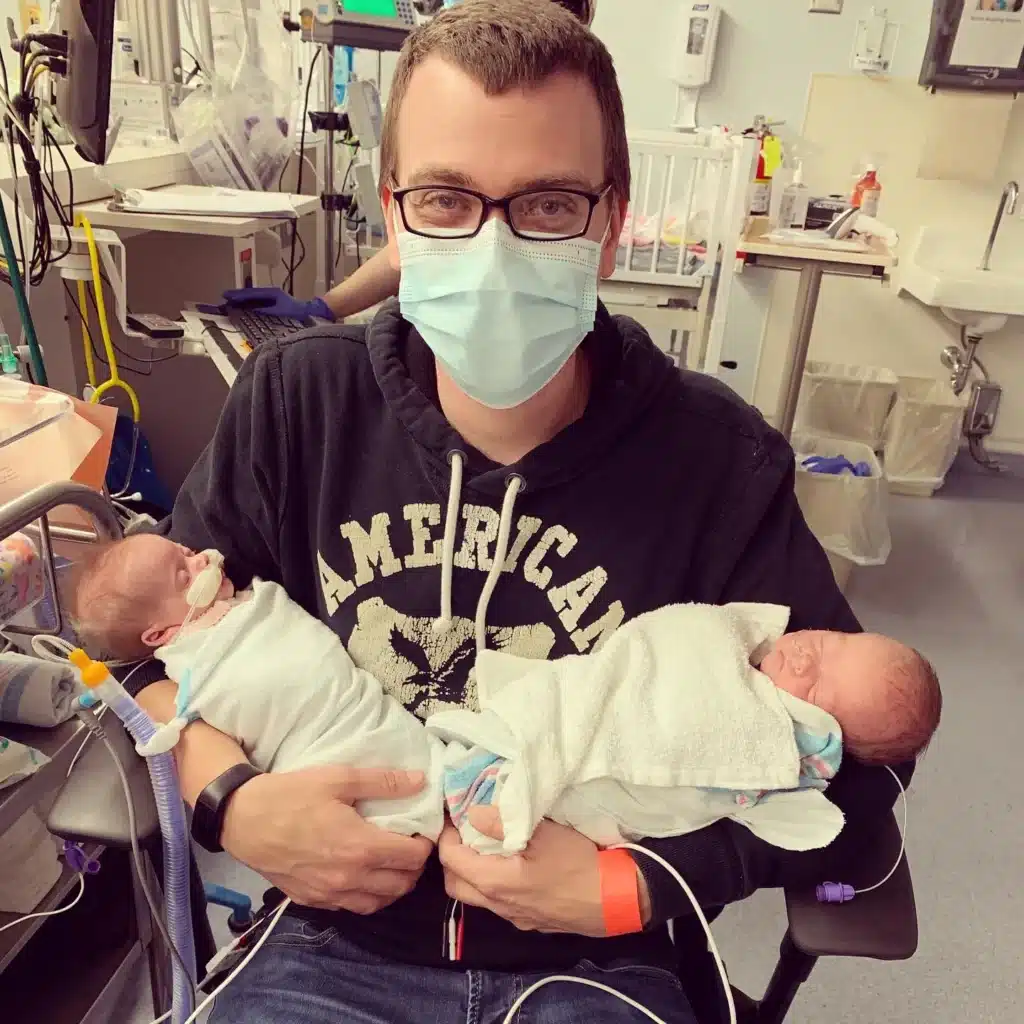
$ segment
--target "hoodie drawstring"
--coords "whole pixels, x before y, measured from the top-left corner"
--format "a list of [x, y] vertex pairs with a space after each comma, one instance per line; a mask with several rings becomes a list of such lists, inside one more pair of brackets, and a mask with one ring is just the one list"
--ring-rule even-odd
[[452, 622], [452, 586], [456, 535], [457, 531], [465, 457], [462, 453], [456, 450], [449, 453], [449, 463], [451, 467], [451, 475], [443, 541], [441, 569], [441, 599], [440, 618], [433, 623], [435, 631], [442, 632], [448, 629]]
[[[435, 631], [442, 632], [450, 628], [453, 620], [452, 607], [452, 591], [456, 537], [461, 502], [465, 457], [460, 451], [454, 450], [449, 454], [451, 475], [441, 557], [441, 600], [440, 615], [434, 624]], [[509, 552], [516, 499], [526, 483], [521, 476], [511, 475], [508, 480], [500, 518], [497, 542], [493, 563], [478, 602], [475, 624], [476, 645], [478, 652], [486, 649], [486, 616], [489, 604], [500, 578]]]
[[523, 478], [514, 474], [508, 480], [500, 518], [497, 545], [492, 566], [479, 599], [475, 622], [477, 653], [486, 649], [486, 616], [489, 603], [503, 571], [510, 544], [513, 518], [516, 499], [524, 484]]

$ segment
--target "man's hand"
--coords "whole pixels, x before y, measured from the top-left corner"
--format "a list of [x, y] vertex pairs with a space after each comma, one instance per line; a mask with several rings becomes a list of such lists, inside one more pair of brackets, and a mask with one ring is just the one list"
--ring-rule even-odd
[[[449, 822], [439, 842], [440, 859], [444, 867], [448, 894], [468, 905], [485, 908], [514, 924], [519, 930], [606, 937], [601, 898], [597, 846], [580, 833], [549, 821], [542, 821], [524, 853], [513, 857], [483, 856], [463, 845], [456, 829]], [[474, 808], [469, 814], [474, 828], [495, 839], [503, 837], [497, 808]], [[650, 917], [650, 899], [642, 875], [638, 872], [642, 917], [646, 924]]]
[[375, 913], [409, 892], [416, 885], [433, 845], [423, 837], [410, 838], [389, 833], [365, 822], [352, 807], [359, 800], [411, 797], [424, 786], [420, 773], [329, 766], [290, 773], [261, 775], [238, 789], [228, 805], [221, 843], [235, 857], [262, 875], [299, 904], [326, 909], [344, 909], [363, 915]]

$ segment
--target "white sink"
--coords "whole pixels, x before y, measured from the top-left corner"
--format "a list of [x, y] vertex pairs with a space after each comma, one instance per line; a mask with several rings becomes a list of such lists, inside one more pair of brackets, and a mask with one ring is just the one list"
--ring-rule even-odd
[[908, 291], [924, 304], [938, 308], [953, 321], [973, 328], [976, 333], [987, 333], [1000, 329], [1009, 316], [1024, 316], [1024, 258], [1005, 224], [992, 256], [993, 269], [986, 271], [979, 269], [984, 243], [935, 228], [923, 227], [909, 255], [902, 260], [900, 291]]

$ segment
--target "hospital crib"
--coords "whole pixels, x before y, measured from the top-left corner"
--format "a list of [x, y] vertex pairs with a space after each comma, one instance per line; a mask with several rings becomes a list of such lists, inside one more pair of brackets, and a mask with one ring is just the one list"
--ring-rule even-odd
[[[698, 339], [688, 361], [691, 368], [713, 371], [717, 363], [734, 276], [733, 259], [747, 219], [749, 187], [757, 155], [756, 143], [748, 138], [723, 134], [697, 135], [663, 131], [630, 131], [628, 138], [632, 176], [629, 211], [618, 241], [616, 272], [601, 284], [601, 297], [612, 312], [635, 316], [656, 336], [668, 331]], [[673, 354], [685, 357], [685, 345]]]
[[[788, 923], [776, 969], [764, 997], [758, 1002], [739, 992], [735, 993], [740, 1024], [782, 1024], [798, 992], [820, 957], [854, 957], [893, 961], [911, 958], [918, 945], [917, 915], [909, 867], [905, 857], [885, 884], [845, 905], [822, 905], [816, 901], [813, 885], [785, 888]], [[60, 788], [48, 816], [47, 827], [56, 837], [82, 844], [97, 857], [105, 850], [130, 850], [127, 805], [113, 763], [103, 746], [90, 740]], [[840, 880], [860, 889], [875, 884], [895, 862], [901, 848], [900, 832], [891, 813], [869, 835], [850, 826], [822, 859], [822, 879]], [[121, 536], [120, 523], [106, 499], [84, 487], [72, 483], [43, 487], [0, 509], [0, 539], [42, 520], [57, 506], [75, 505], [89, 513], [96, 529], [92, 539]], [[136, 817], [139, 841], [152, 857], [159, 854], [159, 828], [146, 766], [116, 722], [106, 726], [125, 763]], [[703, 978], [708, 984], [687, 991], [700, 1024], [719, 1024], [726, 1020], [717, 974], [709, 955], [706, 970], [688, 961], [684, 978]], [[160, 1012], [168, 1006], [166, 956], [157, 954], [159, 939], [150, 928], [139, 927], [148, 952], [155, 1007]], [[39, 790], [39, 774], [0, 794], [0, 830], [28, 808]], [[213, 953], [212, 934], [201, 908], [196, 921], [198, 963], [204, 964]], [[62, 726], [59, 747], [65, 753], [79, 746], [77, 721]], [[17, 739], [56, 750], [57, 738], [44, 743], [44, 731], [19, 729]], [[63, 753], [52, 762], [61, 773], [67, 772], [71, 757]], [[676, 921], [676, 937], [696, 923], [689, 918]], [[198, 907], [203, 908], [202, 888], [196, 876], [194, 887]], [[71, 531], [76, 542], [89, 538], [86, 531]], [[98, 1024], [111, 1018], [100, 1015], [88, 1018]], [[61, 618], [59, 596], [54, 594], [59, 622]], [[69, 532], [51, 529], [57, 540]], [[0, 943], [0, 965], [5, 951]], [[701, 942], [685, 944], [697, 949]]]

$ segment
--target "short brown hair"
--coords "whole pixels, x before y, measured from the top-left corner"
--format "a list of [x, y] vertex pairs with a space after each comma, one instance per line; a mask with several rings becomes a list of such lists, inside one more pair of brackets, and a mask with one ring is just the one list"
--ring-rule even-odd
[[903, 656], [893, 662], [886, 680], [890, 688], [893, 718], [900, 726], [884, 738], [848, 736], [851, 751], [864, 763], [882, 765], [894, 765], [909, 762], [924, 753], [940, 724], [943, 704], [940, 682], [935, 667], [919, 652], [908, 647]]
[[465, 72], [482, 85], [488, 95], [500, 95], [517, 88], [538, 85], [560, 71], [578, 74], [588, 81], [596, 94], [602, 117], [605, 155], [605, 183], [612, 187], [617, 198], [629, 200], [631, 179], [629, 154], [622, 97], [611, 55], [603, 44], [562, 5], [531, 0], [472, 0], [442, 13], [410, 34], [403, 48], [394, 74], [384, 122], [381, 149], [381, 186], [391, 188], [397, 184], [397, 129], [402, 104], [415, 68], [435, 54]]
[[593, 21], [596, 3], [595, 0], [554, 0], [555, 3], [569, 11], [580, 21], [585, 25], [589, 25]]
[[109, 572], [112, 561], [131, 539], [91, 545], [76, 561], [71, 570], [70, 591], [70, 612], [73, 626], [82, 645], [92, 657], [125, 660], [148, 658], [152, 652], [142, 641], [142, 633], [149, 624], [145, 619], [145, 607], [134, 597], [120, 592], [111, 585]]

